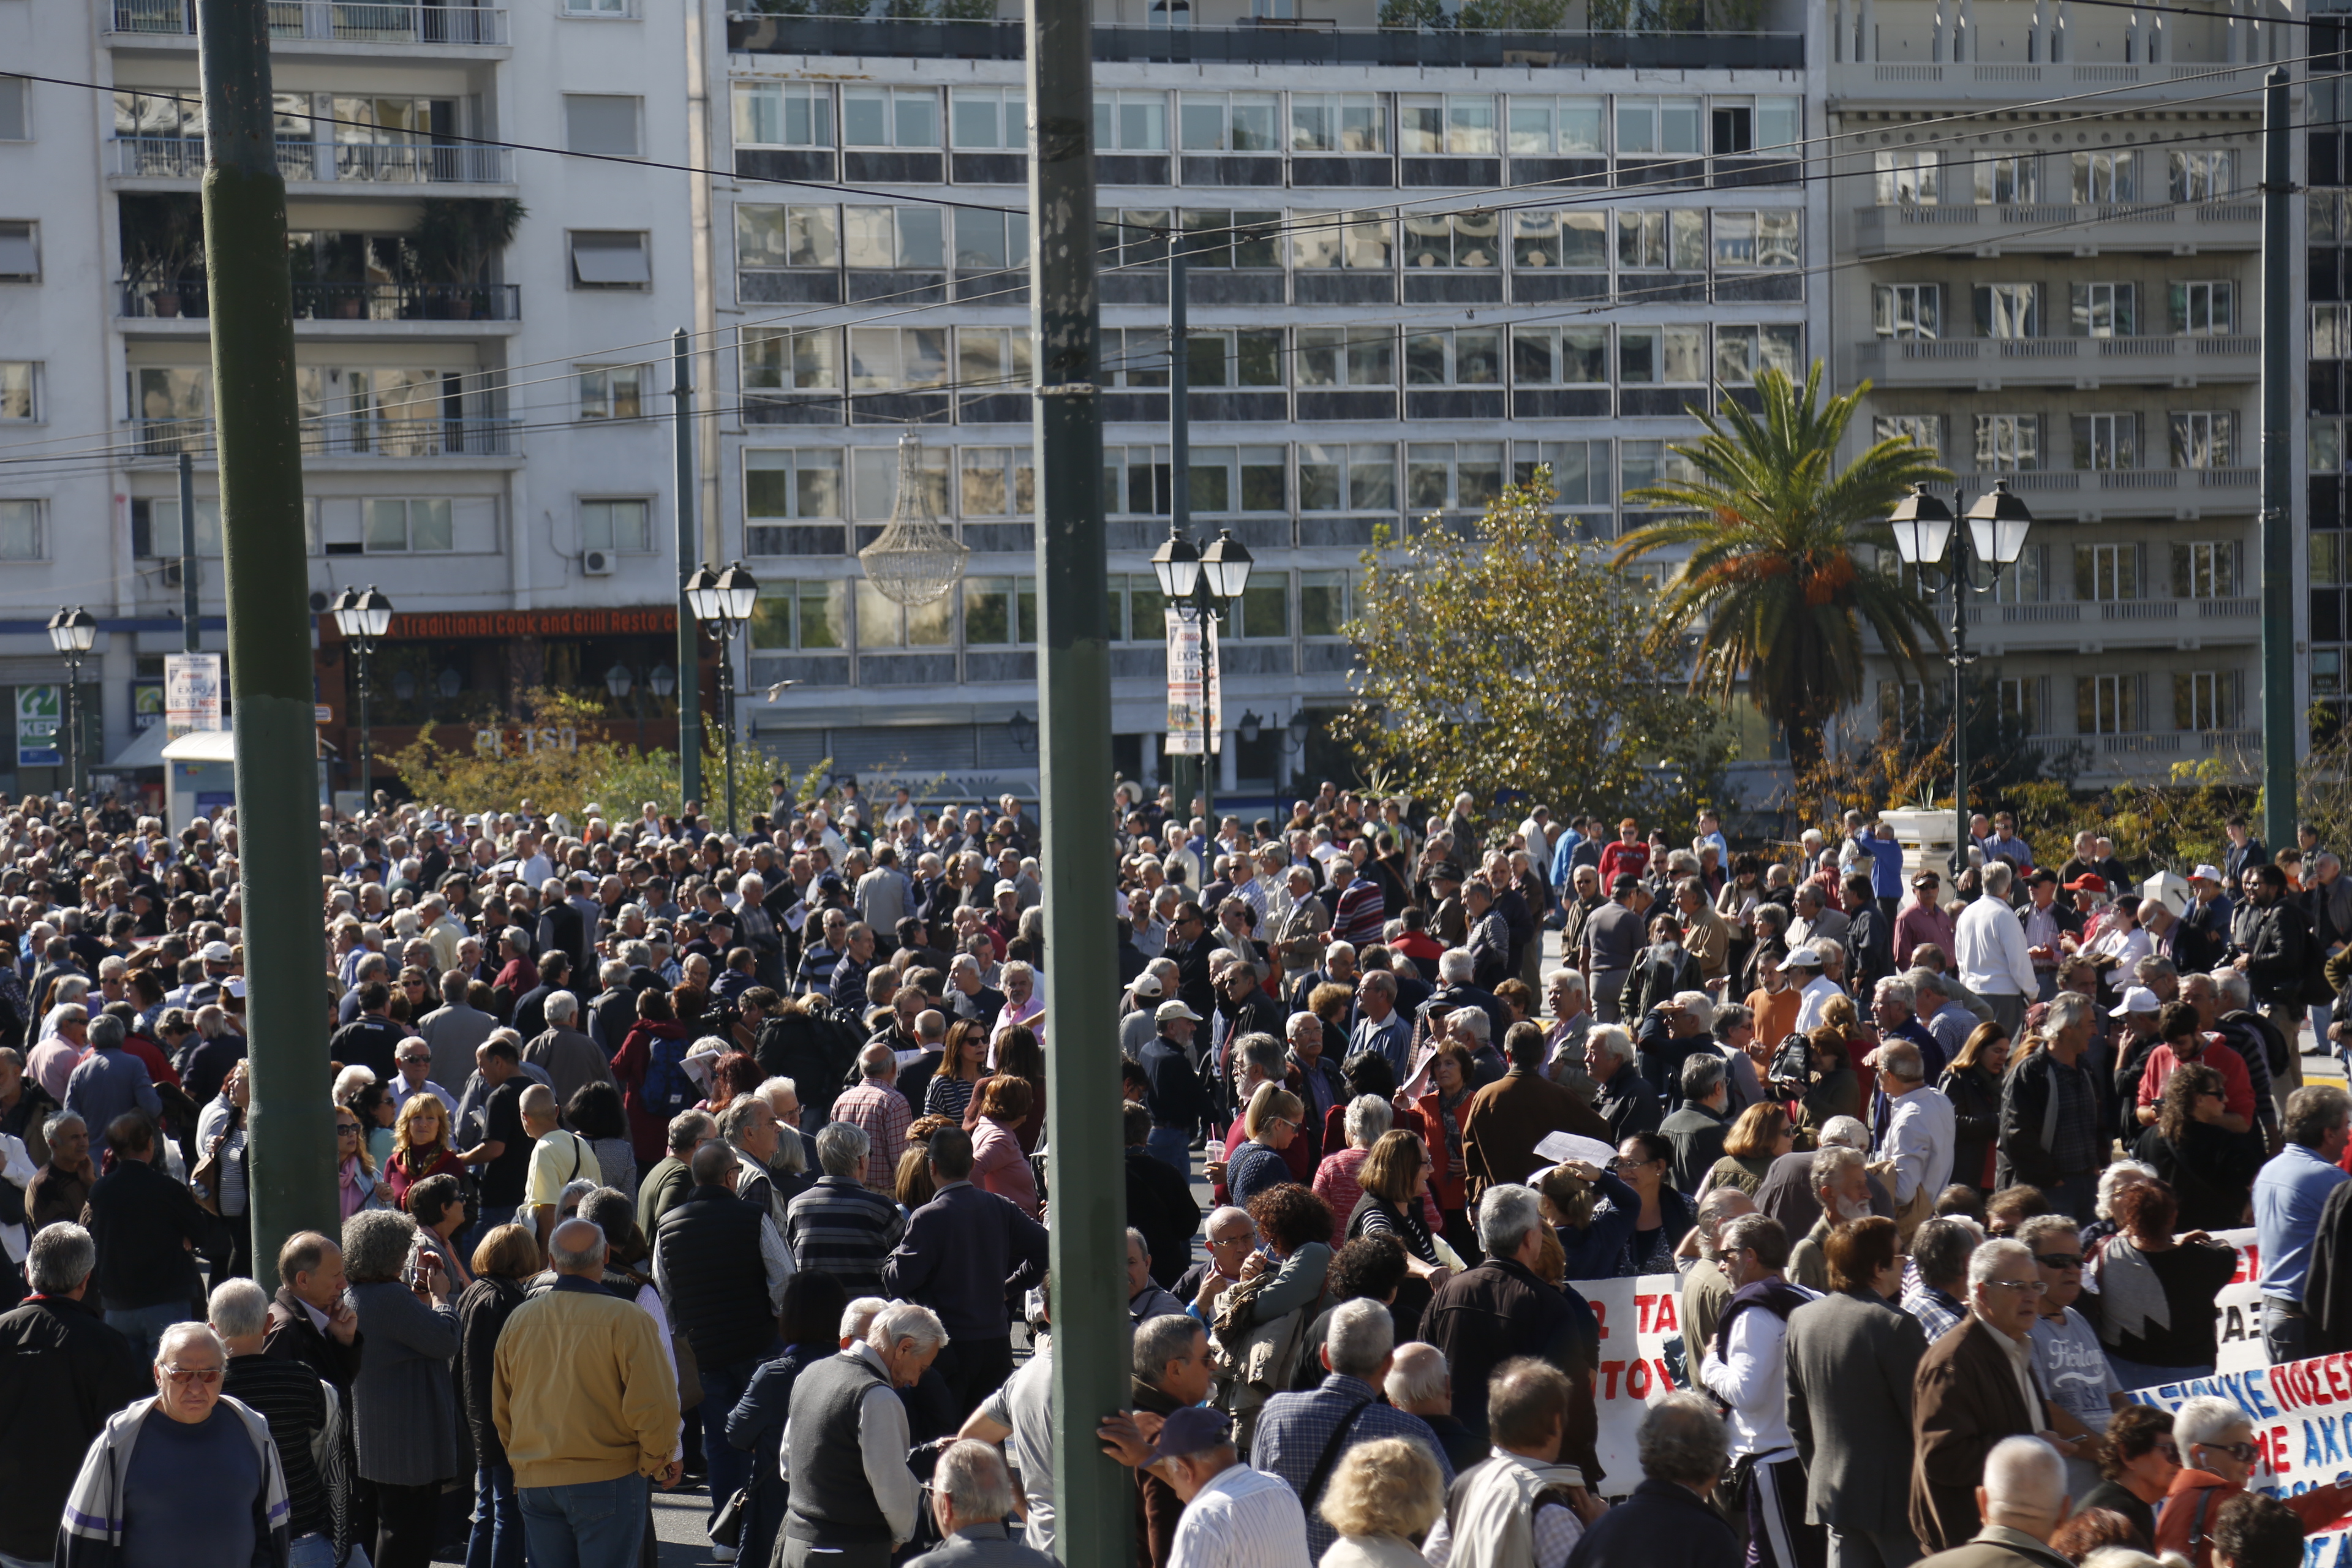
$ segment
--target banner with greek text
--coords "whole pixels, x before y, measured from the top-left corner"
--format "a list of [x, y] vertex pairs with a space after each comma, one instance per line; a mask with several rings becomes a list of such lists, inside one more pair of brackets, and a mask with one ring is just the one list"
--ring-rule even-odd
[[[2352, 1355], [2340, 1353], [2280, 1365], [2258, 1365], [2245, 1370], [2219, 1372], [2214, 1377], [2139, 1390], [2134, 1399], [2172, 1412], [2195, 1396], [2212, 1395], [2228, 1401], [2246, 1414], [2257, 1452], [2249, 1489], [2279, 1496], [2300, 1495], [2326, 1483], [2352, 1480]], [[2306, 1533], [2305, 1568], [2352, 1568], [2352, 1518], [2341, 1518]]]
[[1598, 1419], [1597, 1452], [1605, 1475], [1597, 1490], [1610, 1497], [1627, 1496], [1641, 1479], [1637, 1443], [1638, 1427], [1646, 1406], [1676, 1391], [1666, 1356], [1668, 1343], [1680, 1336], [1678, 1275], [1667, 1274], [1570, 1283], [1589, 1302], [1600, 1324], [1599, 1360], [1593, 1388]]

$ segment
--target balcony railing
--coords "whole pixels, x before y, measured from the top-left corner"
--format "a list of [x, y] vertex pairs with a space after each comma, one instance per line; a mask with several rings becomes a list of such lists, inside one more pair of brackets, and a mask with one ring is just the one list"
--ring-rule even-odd
[[[499, 46], [509, 42], [506, 9], [482, 6], [350, 3], [340, 0], [270, 0], [268, 8], [272, 39], [304, 39], [364, 43]], [[192, 0], [100, 0], [108, 32], [120, 35], [194, 37], [195, 30], [195, 6]]]
[[[449, 457], [510, 457], [519, 453], [520, 421], [503, 418], [362, 419], [336, 416], [304, 424], [300, 441], [305, 457], [417, 458]], [[148, 455], [202, 454], [213, 446], [213, 426], [208, 419], [135, 420], [140, 452]]]
[[[471, 286], [298, 282], [293, 283], [293, 314], [298, 321], [519, 321], [520, 288], [513, 284]], [[200, 319], [208, 316], [207, 285], [201, 278], [173, 284], [152, 281], [126, 281], [121, 285], [120, 314], [135, 319]]]
[[[510, 149], [487, 146], [404, 142], [320, 142], [282, 138], [276, 143], [279, 174], [289, 182], [394, 184], [509, 184], [513, 181]], [[112, 138], [110, 173], [128, 177], [197, 180], [205, 173], [205, 145], [200, 138]]]

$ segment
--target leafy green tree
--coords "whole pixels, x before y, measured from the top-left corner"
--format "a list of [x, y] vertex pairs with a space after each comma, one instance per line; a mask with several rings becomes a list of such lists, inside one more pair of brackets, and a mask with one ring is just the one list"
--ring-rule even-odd
[[1480, 516], [1457, 528], [1430, 518], [1401, 542], [1382, 529], [1365, 555], [1349, 635], [1358, 647], [1354, 702], [1333, 721], [1336, 735], [1354, 749], [1369, 775], [1392, 778], [1419, 796], [1444, 801], [1463, 791], [1486, 803], [1506, 789], [1564, 808], [1675, 814], [1716, 795], [1731, 733], [1719, 706], [1682, 688], [1679, 650], [1658, 632], [1650, 597], [1591, 546], [1573, 542], [1554, 513], [1549, 471], [1539, 468], [1533, 482], [1507, 489]]
[[1664, 584], [1658, 611], [1669, 629], [1702, 622], [1692, 686], [1725, 698], [1744, 684], [1765, 716], [1780, 727], [1800, 776], [1821, 760], [1828, 721], [1864, 695], [1863, 626], [1866, 621], [1888, 652], [1927, 676], [1926, 654], [1942, 644], [1931, 606], [1869, 546], [1892, 547], [1884, 519], [1915, 483], [1948, 479], [1931, 451], [1905, 437], [1878, 441], [1841, 470], [1835, 452], [1871, 384], [1822, 403], [1822, 364], [1816, 359], [1801, 390], [1780, 370], [1765, 369], [1755, 380], [1761, 413], [1727, 397], [1715, 415], [1694, 409], [1706, 431], [1696, 442], [1673, 447], [1695, 470], [1690, 478], [1630, 491], [1627, 499], [1675, 513], [1621, 539], [1615, 561], [1621, 565], [1666, 550], [1688, 550]]

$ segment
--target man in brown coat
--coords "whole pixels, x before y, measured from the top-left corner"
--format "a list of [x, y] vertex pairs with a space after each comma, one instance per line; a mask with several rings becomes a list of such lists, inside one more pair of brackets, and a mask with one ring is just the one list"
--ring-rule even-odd
[[1505, 1077], [1476, 1092], [1461, 1118], [1465, 1156], [1473, 1205], [1489, 1185], [1526, 1182], [1542, 1163], [1534, 1146], [1552, 1131], [1567, 1131], [1614, 1144], [1609, 1124], [1572, 1092], [1542, 1076], [1547, 1049], [1542, 1026], [1529, 1021], [1513, 1025], [1505, 1038], [1510, 1066]]
[[1923, 1547], [1929, 1552], [1946, 1552], [1975, 1538], [1983, 1522], [1977, 1501], [1988, 1456], [2005, 1437], [2040, 1436], [2065, 1458], [2075, 1454], [2075, 1440], [2057, 1435], [2039, 1381], [2029, 1337], [2045, 1288], [2030, 1249], [2016, 1241], [1995, 1240], [1979, 1247], [1969, 1265], [1970, 1311], [1959, 1324], [1931, 1344], [1916, 1370], [1913, 1401], [1914, 1458], [1910, 1492], [1910, 1520]]

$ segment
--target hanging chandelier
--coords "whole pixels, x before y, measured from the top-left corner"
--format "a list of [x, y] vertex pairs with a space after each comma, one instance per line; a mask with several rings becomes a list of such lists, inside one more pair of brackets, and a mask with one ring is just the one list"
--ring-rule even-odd
[[902, 435], [898, 446], [898, 489], [893, 516], [876, 541], [857, 552], [866, 577], [883, 595], [902, 605], [911, 607], [930, 604], [948, 593], [964, 574], [970, 551], [940, 522], [932, 510], [921, 462], [922, 444], [910, 429]]

